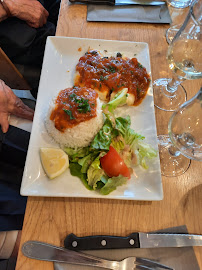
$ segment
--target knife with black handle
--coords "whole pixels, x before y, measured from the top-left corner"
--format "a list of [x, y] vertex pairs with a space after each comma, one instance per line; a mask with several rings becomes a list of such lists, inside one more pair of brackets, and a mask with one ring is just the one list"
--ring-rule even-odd
[[93, 236], [79, 237], [73, 234], [69, 234], [65, 239], [64, 244], [66, 248], [73, 250], [89, 250], [110, 249], [114, 249], [137, 248], [152, 248], [173, 247], [177, 247], [198, 246], [202, 246], [202, 235], [183, 234], [171, 233], [173, 234], [167, 233], [133, 233], [125, 237], [118, 236], [100, 235]]
[[87, 4], [102, 5], [110, 5], [114, 6], [115, 4], [115, 0], [68, 0], [72, 3], [80, 3]]
[[132, 5], [143, 5], [156, 6], [165, 5], [165, 1], [160, 1], [162, 0], [157, 1], [153, 0], [136, 0], [138, 1], [134, 0], [69, 0], [72, 4], [76, 4], [80, 3], [84, 4], [101, 5], [121, 6]]

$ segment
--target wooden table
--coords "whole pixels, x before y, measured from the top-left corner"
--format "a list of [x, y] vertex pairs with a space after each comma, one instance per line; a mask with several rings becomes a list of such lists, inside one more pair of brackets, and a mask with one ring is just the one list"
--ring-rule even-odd
[[[83, 236], [96, 234], [125, 235], [135, 231], [140, 231], [144, 232], [166, 228], [174, 226], [186, 225], [190, 233], [202, 234], [202, 162], [192, 161], [191, 166], [187, 172], [181, 176], [172, 178], [162, 177], [164, 193], [164, 200], [157, 202], [129, 201], [102, 199], [64, 198], [54, 198], [32, 197], [28, 199], [22, 234], [21, 244], [28, 240], [36, 240], [54, 244], [54, 245], [63, 246], [63, 242], [66, 235], [72, 232], [79, 236]], [[153, 80], [162, 77], [170, 76], [170, 72], [165, 58], [168, 45], [165, 38], [165, 32], [169, 25], [125, 23], [106, 23], [86, 22], [86, 15], [87, 9], [85, 5], [69, 5], [68, 0], [62, 0], [57, 32], [57, 36], [63, 36], [130, 41], [145, 42], [149, 43], [151, 61], [151, 65]], [[19, 253], [16, 270], [44, 270], [53, 269], [53, 264], [48, 262], [33, 260], [24, 257], [20, 251]], [[171, 113], [156, 109], [156, 117], [158, 134], [167, 134], [167, 124]], [[189, 98], [195, 94], [199, 89], [201, 85], [201, 80], [185, 81], [183, 84], [187, 90]], [[194, 249], [201, 269], [202, 269], [202, 247], [198, 247]]]

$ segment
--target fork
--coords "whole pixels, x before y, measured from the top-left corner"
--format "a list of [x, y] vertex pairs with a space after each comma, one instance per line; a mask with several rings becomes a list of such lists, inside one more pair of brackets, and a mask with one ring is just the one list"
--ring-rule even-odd
[[167, 266], [151, 260], [143, 258], [137, 257], [130, 257], [126, 258], [121, 261], [113, 261], [104, 259], [79, 252], [70, 250], [45, 243], [36, 241], [28, 241], [23, 244], [22, 249], [22, 253], [26, 256], [33, 259], [50, 261], [81, 265], [96, 266], [102, 268], [114, 270], [133, 270], [135, 269], [144, 270], [162, 269], [175, 270]]

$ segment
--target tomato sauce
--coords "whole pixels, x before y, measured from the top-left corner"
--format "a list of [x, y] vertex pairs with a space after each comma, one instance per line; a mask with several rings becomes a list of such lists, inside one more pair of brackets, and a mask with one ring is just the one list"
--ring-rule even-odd
[[80, 123], [91, 119], [92, 118], [97, 116], [96, 110], [97, 108], [97, 101], [98, 95], [93, 89], [89, 89], [85, 87], [71, 87], [73, 88], [68, 88], [61, 91], [57, 97], [55, 103], [55, 107], [52, 111], [50, 116], [50, 120], [54, 121], [55, 126], [60, 132], [64, 132], [68, 128], [72, 128]]
[[145, 68], [138, 62], [136, 58], [128, 59], [130, 58], [122, 58], [122, 55], [118, 52], [116, 57], [103, 57], [96, 51], [90, 51], [80, 58], [76, 68], [80, 75], [78, 85], [84, 85], [102, 92], [106, 91], [106, 87], [110, 93], [114, 92], [116, 93], [124, 88], [128, 88], [128, 93], [129, 93], [135, 96], [135, 101], [133, 105], [138, 105], [143, 99], [146, 95], [150, 82], [150, 77]]

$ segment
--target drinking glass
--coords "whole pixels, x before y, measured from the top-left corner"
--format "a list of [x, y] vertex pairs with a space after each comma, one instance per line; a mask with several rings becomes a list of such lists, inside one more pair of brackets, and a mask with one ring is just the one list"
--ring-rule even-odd
[[167, 4], [168, 2], [172, 7], [177, 8], [185, 8], [189, 6], [191, 4], [192, 0], [167, 0]]
[[181, 27], [183, 25], [179, 24], [174, 24], [176, 25], [173, 25], [167, 29], [166, 34], [166, 40], [168, 44], [170, 44], [177, 33]]
[[[187, 8], [179, 10], [178, 8], [177, 8], [173, 10], [174, 17], [176, 16], [178, 19], [178, 23], [173, 24], [172, 26], [167, 29], [166, 34], [166, 40], [168, 44], [170, 44], [174, 37], [177, 33], [181, 27], [182, 25], [182, 20], [184, 21], [183, 17], [184, 19], [185, 14], [187, 14]], [[194, 9], [198, 9], [198, 7], [202, 4], [202, 0], [191, 0], [188, 6], [194, 5]], [[195, 10], [194, 11], [195, 13]]]
[[169, 121], [168, 126], [168, 132], [169, 136], [163, 135], [158, 136], [159, 144], [159, 151], [161, 163], [161, 171], [163, 175], [168, 176], [176, 176], [182, 174], [188, 170], [190, 163], [190, 159], [202, 161], [202, 86], [199, 91], [193, 98], [186, 102], [178, 108], [178, 110], [174, 112]]
[[[201, 32], [202, 24], [202, 9], [201, 0], [195, 2], [191, 7], [185, 20], [179, 31], [178, 31], [168, 48], [167, 59], [169, 64], [169, 68], [173, 71], [172, 79], [165, 78], [161, 78], [154, 81], [153, 87], [154, 91], [154, 100], [155, 106], [162, 110], [169, 111], [174, 111], [182, 104], [186, 101], [187, 95], [185, 89], [180, 83], [187, 79], [190, 80], [195, 79], [202, 78], [202, 30]], [[194, 9], [195, 4], [200, 2], [198, 9]]]

